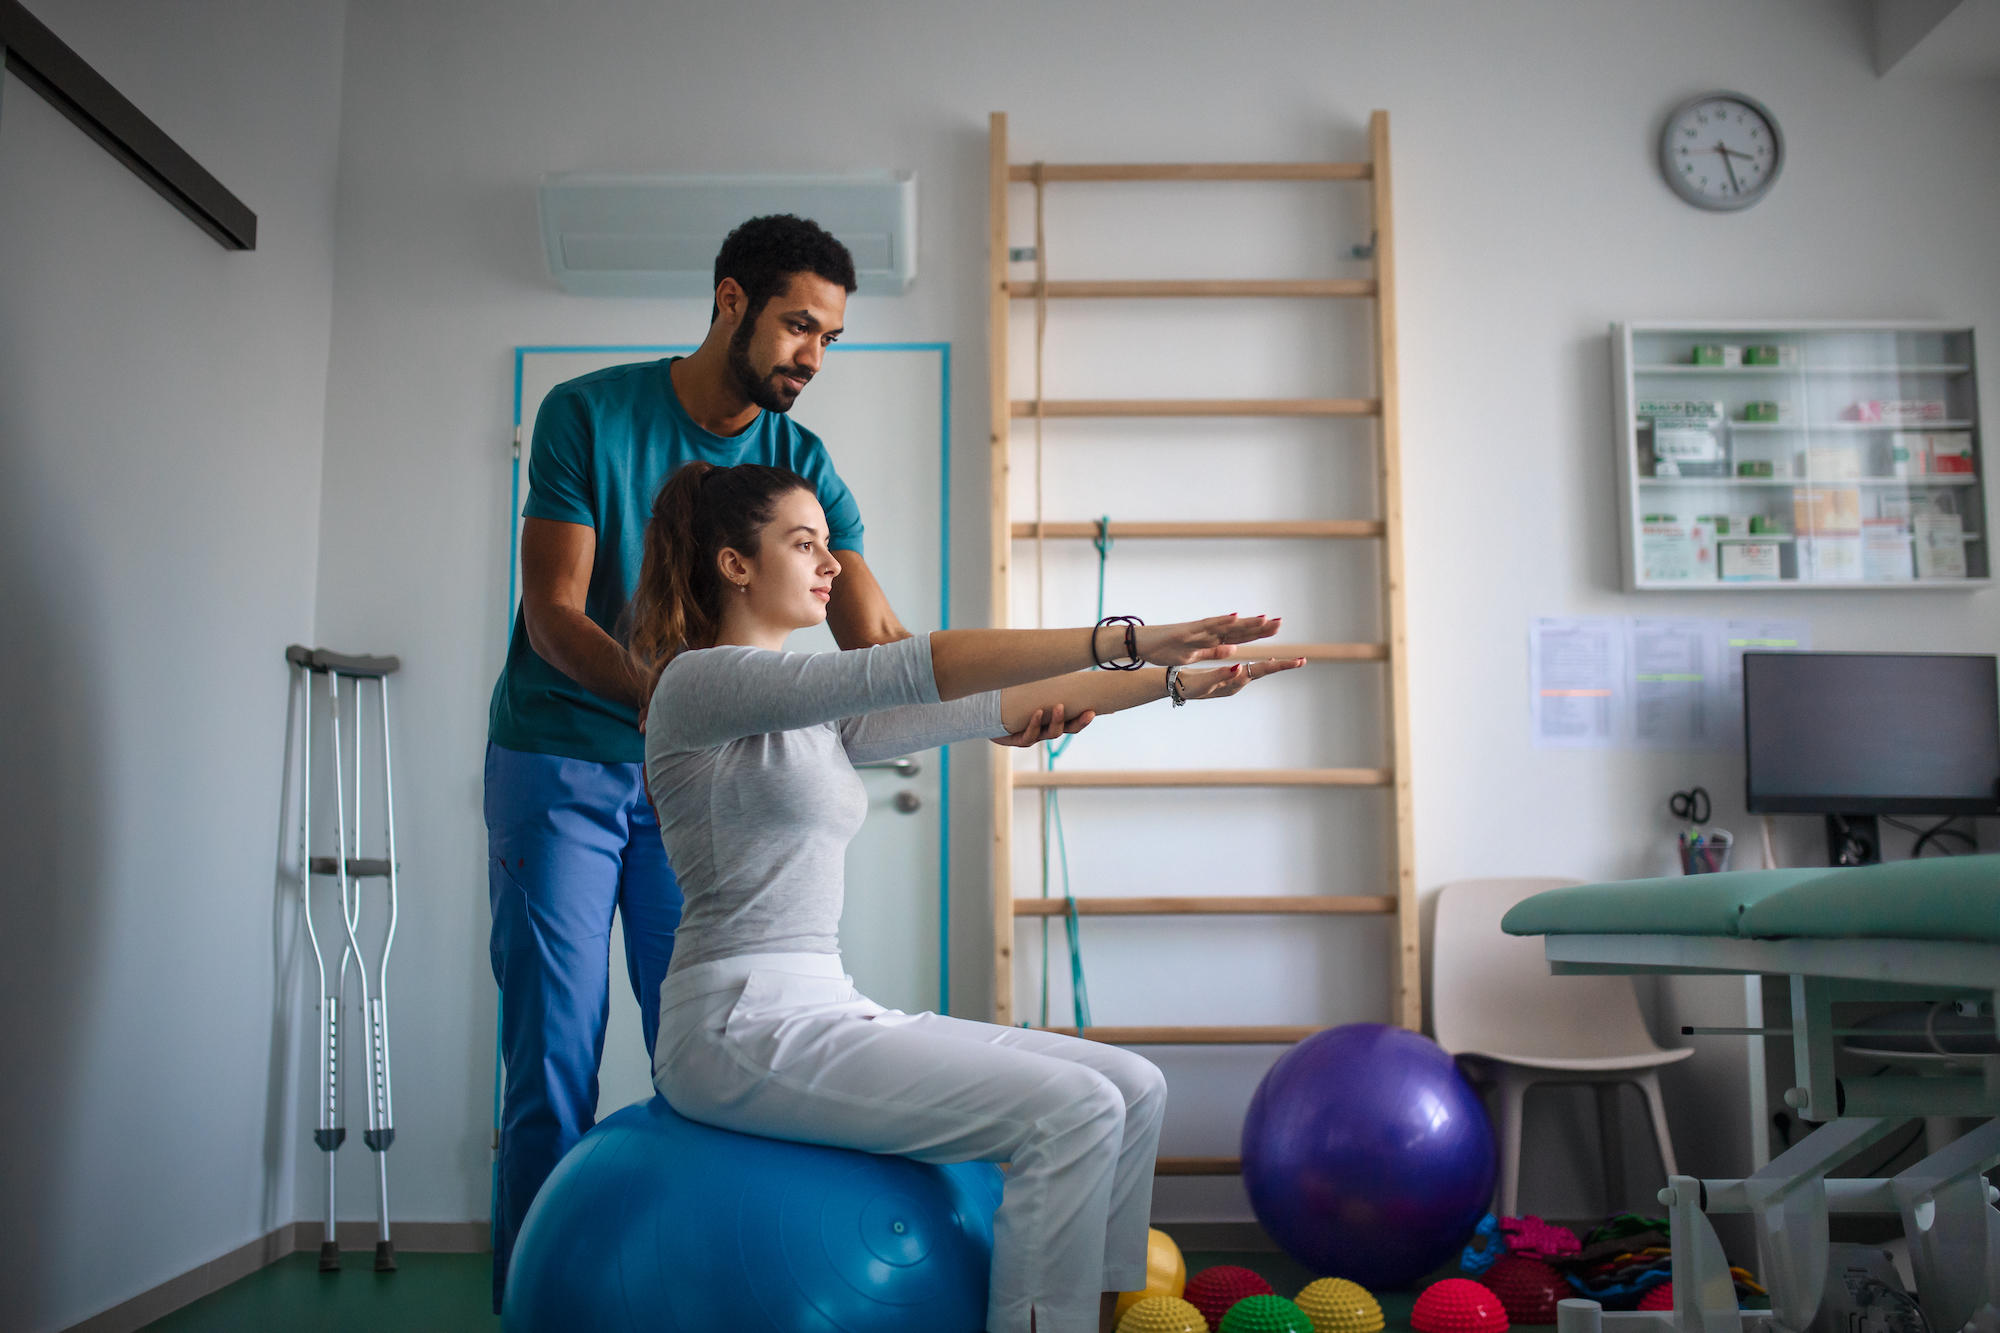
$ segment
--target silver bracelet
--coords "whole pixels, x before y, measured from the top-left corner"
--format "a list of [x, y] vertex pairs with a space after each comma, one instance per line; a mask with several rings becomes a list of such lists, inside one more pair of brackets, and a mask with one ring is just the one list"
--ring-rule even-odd
[[1180, 678], [1182, 667], [1178, 665], [1167, 666], [1165, 678], [1167, 694], [1174, 707], [1183, 706], [1186, 701]]

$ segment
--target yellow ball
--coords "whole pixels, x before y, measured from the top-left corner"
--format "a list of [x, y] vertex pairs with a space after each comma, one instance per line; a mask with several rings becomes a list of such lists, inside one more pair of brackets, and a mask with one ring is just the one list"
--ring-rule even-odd
[[1116, 1325], [1117, 1333], [1209, 1333], [1208, 1324], [1198, 1308], [1186, 1301], [1174, 1296], [1155, 1295], [1143, 1297], [1130, 1307]]
[[1294, 1303], [1311, 1318], [1315, 1333], [1380, 1333], [1385, 1323], [1380, 1305], [1368, 1290], [1354, 1282], [1339, 1278], [1324, 1278], [1312, 1282], [1299, 1293]]
[[1128, 1311], [1141, 1301], [1149, 1297], [1163, 1295], [1179, 1297], [1185, 1289], [1187, 1274], [1185, 1261], [1176, 1243], [1163, 1231], [1148, 1228], [1147, 1282], [1142, 1290], [1120, 1293], [1115, 1308], [1115, 1318], [1121, 1320]]

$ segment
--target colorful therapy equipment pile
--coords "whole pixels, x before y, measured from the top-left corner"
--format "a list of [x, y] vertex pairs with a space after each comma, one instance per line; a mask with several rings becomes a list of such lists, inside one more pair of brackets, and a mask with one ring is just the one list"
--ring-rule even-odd
[[[1505, 1333], [1514, 1325], [1555, 1325], [1559, 1301], [1580, 1296], [1614, 1309], [1671, 1310], [1671, 1289], [1665, 1220], [1621, 1213], [1582, 1236], [1536, 1217], [1498, 1218], [1488, 1214], [1461, 1255], [1460, 1269], [1477, 1277], [1444, 1278], [1421, 1290], [1408, 1317], [1414, 1333]], [[1385, 1325], [1381, 1306], [1370, 1290], [1346, 1278], [1326, 1277], [1311, 1282], [1291, 1300], [1278, 1296], [1264, 1278], [1248, 1268], [1218, 1265], [1188, 1278], [1178, 1247], [1163, 1232], [1150, 1232], [1148, 1286], [1119, 1298], [1117, 1333], [1380, 1333]], [[1740, 1294], [1763, 1294], [1750, 1273], [1732, 1268]]]
[[[1618, 1214], [1579, 1237], [1571, 1230], [1534, 1216], [1497, 1218], [1489, 1214], [1481, 1223], [1461, 1257], [1459, 1266], [1497, 1299], [1513, 1324], [1555, 1324], [1557, 1302], [1574, 1297], [1592, 1300], [1609, 1309], [1667, 1310], [1672, 1308], [1669, 1222], [1664, 1218]], [[1739, 1296], [1765, 1293], [1746, 1269], [1730, 1268]]]
[[1367, 1289], [1341, 1278], [1321, 1278], [1309, 1284], [1291, 1300], [1279, 1296], [1262, 1276], [1247, 1268], [1228, 1265], [1210, 1267], [1188, 1278], [1183, 1258], [1173, 1240], [1156, 1229], [1149, 1233], [1148, 1282], [1144, 1290], [1122, 1294], [1117, 1305], [1117, 1333], [1381, 1333], [1386, 1323], [1379, 1304]]

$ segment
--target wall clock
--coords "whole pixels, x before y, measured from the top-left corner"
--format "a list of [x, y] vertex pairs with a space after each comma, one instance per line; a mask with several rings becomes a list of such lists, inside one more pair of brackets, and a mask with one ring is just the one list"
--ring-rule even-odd
[[1660, 139], [1660, 167], [1669, 185], [1686, 201], [1705, 210], [1728, 211], [1745, 209], [1762, 199], [1776, 181], [1785, 155], [1778, 123], [1766, 107], [1745, 95], [1731, 92], [1710, 92], [1689, 99], [1670, 112]]

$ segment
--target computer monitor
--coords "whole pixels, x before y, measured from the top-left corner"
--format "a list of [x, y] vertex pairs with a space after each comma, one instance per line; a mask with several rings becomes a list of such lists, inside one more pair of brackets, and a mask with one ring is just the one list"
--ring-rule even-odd
[[1995, 655], [1801, 652], [1749, 652], [1743, 658], [1747, 809], [1752, 813], [1818, 813], [1827, 816], [1830, 861], [1838, 865], [1879, 860], [1878, 815], [2000, 815], [2000, 682]]

